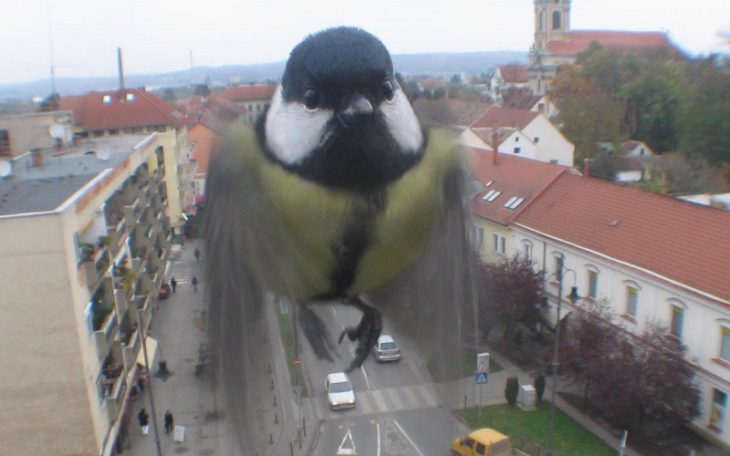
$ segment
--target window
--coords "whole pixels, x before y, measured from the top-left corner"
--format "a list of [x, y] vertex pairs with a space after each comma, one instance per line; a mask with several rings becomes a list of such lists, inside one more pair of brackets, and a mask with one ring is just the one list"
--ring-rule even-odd
[[515, 142], [519, 142], [519, 138], [520, 139], [518, 135], [516, 138], [515, 136]]
[[722, 326], [721, 329], [721, 341], [720, 354], [720, 358], [725, 361], [730, 362], [730, 327], [726, 327]]
[[639, 290], [632, 286], [626, 286], [626, 313], [632, 317], [636, 317], [637, 313], [638, 305], [638, 294]]
[[476, 246], [480, 251], [482, 247], [484, 239], [484, 229], [481, 227], [477, 227], [475, 233], [475, 240]]
[[102, 99], [102, 103], [105, 104], [109, 104], [112, 102], [112, 98], [111, 95], [104, 95]]
[[512, 210], [516, 209], [525, 199], [526, 198], [518, 197], [512, 197], [504, 204], [504, 208], [505, 207]]
[[129, 102], [134, 102], [135, 98], [135, 95], [132, 93], [127, 93], [126, 96], [126, 101]]
[[506, 251], [505, 244], [506, 241], [504, 237], [497, 233], [496, 232], [493, 236], [493, 247], [494, 251], [501, 254], [505, 254]]
[[671, 316], [670, 333], [674, 336], [678, 338], [682, 338], [682, 333], [684, 318], [684, 314], [685, 310], [681, 307], [676, 305], [671, 305]]
[[482, 199], [487, 202], [492, 202], [503, 192], [496, 190], [490, 190]]
[[477, 443], [476, 448], [477, 455], [478, 454], [482, 455], [486, 454], [485, 451], [486, 448], [484, 444], [480, 443]]
[[521, 152], [521, 148], [519, 147], [515, 147], [513, 150], [514, 154], [519, 154]]
[[713, 399], [712, 408], [710, 412], [710, 417], [708, 425], [711, 429], [717, 432], [721, 431], [723, 427], [724, 418], [727, 406], [727, 393], [716, 388], [713, 388], [713, 393], [712, 395]]
[[560, 11], [557, 11], [557, 10], [553, 12], [552, 17], [552, 30], [559, 30], [561, 27], [561, 15]]
[[504, 207], [508, 208], [509, 207], [519, 198], [512, 196], [514, 197], [509, 198], [507, 202], [505, 202]]
[[[540, 138], [538, 137], [534, 137], [534, 142], [535, 144], [539, 143]], [[540, 104], [540, 111], [541, 113], [544, 109], [544, 104]]]
[[529, 260], [532, 259], [532, 251], [533, 247], [532, 244], [527, 241], [523, 241], [523, 254], [524, 258]]
[[588, 270], [588, 297], [595, 299], [597, 297], [598, 277], [598, 271]]
[[554, 273], [554, 278], [556, 281], [559, 280], [559, 276], [561, 269], [562, 271], [563, 258], [560, 256], [555, 256], [554, 259], [554, 269], [555, 275]]
[[489, 180], [489, 181], [485, 183], [485, 187], [490, 187], [494, 182], [494, 180]]

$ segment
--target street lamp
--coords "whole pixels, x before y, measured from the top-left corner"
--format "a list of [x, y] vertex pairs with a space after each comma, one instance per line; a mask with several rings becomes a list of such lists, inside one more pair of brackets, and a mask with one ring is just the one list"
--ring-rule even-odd
[[[555, 423], [555, 404], [558, 379], [559, 352], [560, 330], [560, 320], [564, 271], [572, 272], [574, 277], [574, 284], [577, 279], [575, 271], [568, 268], [564, 268], [564, 256], [561, 254], [558, 258], [558, 269], [556, 273], [558, 278], [558, 290], [556, 316], [555, 333], [553, 344], [552, 376], [553, 378], [551, 396], [551, 400], [550, 417], [548, 435], [548, 449], [550, 455], [554, 455], [553, 442]], [[574, 305], [578, 298], [577, 286], [573, 286], [569, 297], [570, 301]]]

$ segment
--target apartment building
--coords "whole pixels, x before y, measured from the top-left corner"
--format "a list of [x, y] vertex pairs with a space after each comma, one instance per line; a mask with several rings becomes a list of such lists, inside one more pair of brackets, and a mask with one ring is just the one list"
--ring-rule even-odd
[[[1, 350], [0, 397], [4, 412], [0, 416], [0, 440], [3, 454], [42, 455], [113, 455], [116, 441], [130, 429], [130, 395], [143, 366], [141, 330], [149, 325], [166, 270], [173, 230], [167, 213], [170, 201], [165, 176], [176, 170], [176, 162], [169, 163], [159, 133], [83, 139], [60, 153], [51, 150], [43, 151], [40, 159], [25, 153], [3, 165], [12, 171], [0, 181], [0, 271], [4, 279], [0, 284], [0, 342]], [[151, 363], [155, 364], [155, 340], [146, 338]]]

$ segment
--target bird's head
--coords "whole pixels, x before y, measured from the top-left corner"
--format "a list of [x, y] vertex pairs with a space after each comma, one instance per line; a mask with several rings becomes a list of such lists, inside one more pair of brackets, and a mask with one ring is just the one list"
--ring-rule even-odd
[[394, 76], [391, 58], [385, 46], [374, 36], [358, 28], [340, 27], [326, 30], [309, 36], [294, 48], [287, 63], [281, 84], [277, 90], [262, 125], [267, 154], [286, 168], [306, 178], [328, 186], [367, 192], [375, 190], [398, 178], [420, 158], [424, 150], [425, 136], [413, 110]]

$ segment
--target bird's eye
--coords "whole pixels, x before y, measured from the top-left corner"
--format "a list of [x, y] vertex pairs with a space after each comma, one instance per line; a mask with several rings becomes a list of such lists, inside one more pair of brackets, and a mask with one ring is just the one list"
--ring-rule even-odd
[[310, 88], [305, 91], [304, 96], [304, 103], [307, 109], [313, 110], [319, 107], [320, 103], [320, 98], [319, 93], [316, 89]]
[[387, 80], [383, 83], [382, 88], [383, 94], [385, 98], [389, 101], [393, 100], [394, 94], [394, 89], [392, 84], [391, 81]]

